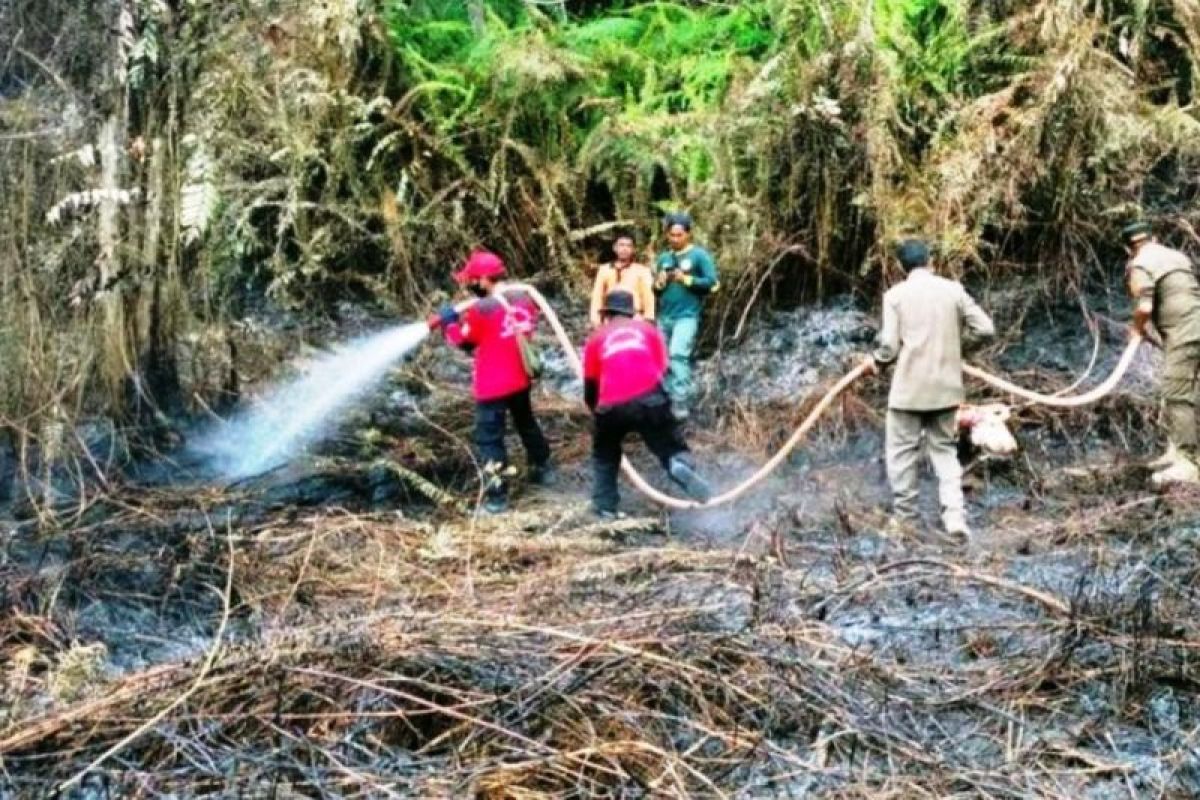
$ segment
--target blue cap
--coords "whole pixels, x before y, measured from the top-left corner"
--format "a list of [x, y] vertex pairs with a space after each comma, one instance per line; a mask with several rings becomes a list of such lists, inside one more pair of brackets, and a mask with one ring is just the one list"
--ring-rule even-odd
[[691, 231], [693, 224], [693, 220], [690, 214], [681, 211], [667, 214], [664, 219], [664, 226], [667, 230], [677, 225], [682, 226], [684, 230]]

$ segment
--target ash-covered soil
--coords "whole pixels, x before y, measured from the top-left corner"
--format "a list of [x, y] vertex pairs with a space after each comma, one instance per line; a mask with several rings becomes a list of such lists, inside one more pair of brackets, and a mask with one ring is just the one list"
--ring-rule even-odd
[[[476, 518], [469, 406], [460, 392], [464, 362], [428, 347], [318, 453], [259, 479], [221, 488], [183, 465], [143, 471], [48, 519], [11, 518], [0, 564], [0, 658], [4, 665], [0, 719], [0, 797], [71, 796], [650, 797], [1192, 797], [1200, 793], [1200, 497], [1191, 492], [1152, 493], [1143, 461], [1160, 447], [1151, 389], [1155, 355], [1147, 350], [1119, 392], [1093, 407], [1068, 413], [1020, 408], [1015, 426], [1023, 451], [1013, 459], [972, 461], [967, 478], [976, 536], [967, 547], [944, 541], [931, 527], [902, 537], [885, 534], [887, 493], [882, 464], [883, 382], [857, 386], [762, 489], [729, 508], [664, 515], [625, 487], [627, 519], [601, 525], [588, 515], [587, 422], [567, 377], [547, 381], [538, 398], [564, 473], [550, 490], [520, 486], [511, 514]], [[688, 432], [700, 463], [721, 486], [746, 476], [785, 438], [814, 396], [869, 346], [873, 321], [846, 304], [770, 317], [701, 366], [702, 412]], [[1024, 311], [1024, 330], [976, 357], [1043, 390], [1073, 383], [1091, 359], [1093, 339], [1068, 308]], [[1120, 325], [1100, 322], [1097, 362], [1085, 386], [1102, 379], [1122, 343]], [[636, 445], [636, 464], [660, 486], [662, 473]], [[1016, 307], [992, 298], [1001, 322]]]

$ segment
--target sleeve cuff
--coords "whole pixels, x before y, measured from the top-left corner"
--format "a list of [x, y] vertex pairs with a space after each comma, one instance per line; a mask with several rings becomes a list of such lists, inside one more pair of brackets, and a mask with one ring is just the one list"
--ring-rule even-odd
[[889, 365], [895, 361], [896, 355], [885, 351], [876, 351], [870, 354], [876, 365], [880, 367]]

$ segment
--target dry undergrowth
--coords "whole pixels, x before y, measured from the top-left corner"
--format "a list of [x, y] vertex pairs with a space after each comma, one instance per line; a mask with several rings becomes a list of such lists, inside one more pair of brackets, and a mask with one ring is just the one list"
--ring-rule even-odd
[[[1140, 496], [1075, 510], [1061, 523], [1012, 518], [989, 534], [990, 545], [965, 551], [880, 537], [857, 510], [831, 528], [784, 527], [782, 551], [700, 546], [676, 525], [668, 537], [657, 515], [597, 525], [582, 500], [532, 496], [504, 519], [336, 511], [277, 512], [245, 525], [222, 526], [211, 512], [227, 498], [166, 492], [84, 532], [63, 562], [37, 572], [6, 567], [7, 615], [0, 630], [8, 714], [0, 723], [0, 750], [12, 792], [44, 793], [105, 756], [81, 782], [125, 796], [292, 792], [330, 796], [754, 796], [815, 793], [841, 797], [1081, 795], [1085, 789], [1186, 794], [1197, 778], [1197, 571], [1192, 497], [1169, 504]], [[192, 593], [209, 603], [191, 621], [210, 633], [192, 657], [123, 671], [96, 668], [98, 642], [73, 641], [72, 610], [82, 605], [83, 575], [102, 576], [107, 590], [141, 602]], [[157, 542], [154, 571], [123, 534], [139, 526]], [[207, 523], [185, 515], [200, 505], [210, 510]]]

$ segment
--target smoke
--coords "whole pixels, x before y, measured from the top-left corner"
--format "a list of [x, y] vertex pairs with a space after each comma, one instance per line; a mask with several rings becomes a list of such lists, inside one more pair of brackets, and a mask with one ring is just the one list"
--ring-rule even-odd
[[[714, 545], [732, 546], [745, 538], [755, 523], [769, 518], [792, 500], [800, 480], [793, 470], [784, 465], [749, 492], [732, 503], [710, 508], [680, 512], [674, 516], [682, 532]], [[707, 460], [693, 456], [693, 461], [717, 494], [732, 488], [751, 476], [760, 466], [742, 457], [727, 456]], [[751, 552], [761, 548], [761, 543], [749, 543]]]
[[220, 475], [232, 479], [254, 476], [285, 463], [307, 447], [325, 437], [336, 425], [342, 412], [380, 380], [389, 368], [424, 341], [429, 332], [425, 323], [417, 322], [391, 328], [375, 334], [350, 341], [312, 362], [303, 375], [272, 391], [252, 409], [227, 422], [217, 424], [189, 446], [194, 454], [206, 461]]

